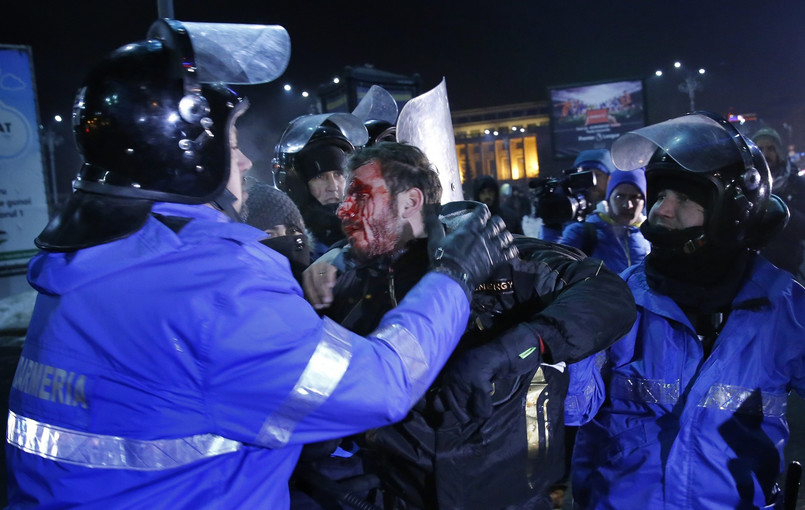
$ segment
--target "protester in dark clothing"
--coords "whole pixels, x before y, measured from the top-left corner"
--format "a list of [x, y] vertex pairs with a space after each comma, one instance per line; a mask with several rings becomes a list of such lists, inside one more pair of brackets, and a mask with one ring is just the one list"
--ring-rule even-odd
[[483, 203], [487, 206], [493, 215], [498, 215], [503, 219], [512, 234], [523, 234], [522, 225], [522, 216], [509, 207], [502, 204], [500, 194], [500, 187], [498, 181], [493, 177], [488, 175], [484, 175], [477, 178], [474, 183], [473, 196], [473, 200]]
[[773, 179], [773, 192], [786, 202], [791, 215], [788, 224], [760, 253], [773, 264], [792, 273], [800, 283], [805, 284], [805, 175], [800, 175], [797, 168], [787, 157], [779, 134], [772, 128], [761, 128], [751, 137], [761, 150], [769, 166]]
[[[550, 486], [561, 477], [564, 454], [562, 403], [567, 386], [565, 362], [577, 361], [607, 346], [627, 331], [634, 316], [632, 299], [622, 280], [595, 259], [584, 259], [580, 252], [536, 239], [518, 238], [521, 256], [474, 290], [470, 321], [457, 351], [425, 397], [416, 403], [412, 412], [398, 424], [369, 431], [363, 439], [361, 452], [368, 472], [378, 474], [383, 484], [385, 510], [453, 508], [472, 509], [522, 508], [552, 509]], [[305, 289], [314, 304], [329, 303], [326, 314], [354, 331], [372, 330], [380, 313], [394, 308], [425, 271], [430, 243], [466, 220], [468, 211], [484, 205], [477, 202], [455, 202], [445, 205], [437, 221], [436, 210], [440, 194], [438, 179], [418, 150], [410, 146], [382, 144], [353, 156], [346, 195], [339, 211], [351, 245], [340, 250], [332, 262], [342, 270], [329, 299], [325, 299], [326, 290], [318, 286], [324, 262], [314, 263], [305, 274]]]
[[505, 205], [515, 213], [517, 217], [521, 218], [531, 214], [531, 202], [526, 191], [520, 185], [513, 184], [511, 187], [511, 194], [504, 202]]

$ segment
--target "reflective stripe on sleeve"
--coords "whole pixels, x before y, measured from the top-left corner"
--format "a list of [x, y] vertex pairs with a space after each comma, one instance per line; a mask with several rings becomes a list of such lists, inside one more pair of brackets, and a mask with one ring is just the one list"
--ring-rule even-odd
[[266, 419], [257, 437], [257, 443], [273, 448], [278, 448], [287, 444], [294, 429], [298, 423], [319, 406], [330, 396], [348, 368], [352, 355], [352, 333], [325, 316], [323, 322], [322, 337], [308, 363], [288, 397], [278, 409]]
[[236, 451], [241, 448], [241, 443], [212, 434], [197, 435], [183, 438], [152, 440], [140, 440], [76, 431], [44, 423], [9, 412], [8, 418], [7, 439], [8, 443], [26, 452], [46, 459], [80, 465], [91, 468], [124, 469], [150, 471], [170, 469], [191, 463], [198, 460]]
[[771, 417], [784, 417], [787, 404], [787, 394], [772, 394], [764, 393], [757, 389], [753, 389], [721, 384], [710, 386], [709, 391], [699, 404], [699, 407], [710, 408], [759, 416], [763, 415]]
[[429, 384], [427, 377], [429, 366], [421, 346], [415, 337], [408, 329], [396, 324], [391, 324], [375, 331], [370, 335], [382, 341], [392, 349], [400, 357], [412, 386], [410, 406], [426, 391]]
[[660, 380], [637, 378], [630, 378], [616, 375], [613, 376], [610, 389], [611, 397], [616, 398], [653, 404], [675, 404], [679, 398], [679, 394], [680, 384], [679, 380], [671, 382], [667, 382]]
[[587, 409], [592, 398], [596, 390], [596, 381], [592, 378], [585, 386], [580, 394], [567, 394], [565, 401], [565, 414], [579, 419], [583, 414], [583, 410]]

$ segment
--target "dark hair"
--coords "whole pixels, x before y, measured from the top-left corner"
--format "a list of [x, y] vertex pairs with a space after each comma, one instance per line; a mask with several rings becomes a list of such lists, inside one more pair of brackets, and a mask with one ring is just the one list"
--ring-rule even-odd
[[349, 173], [373, 160], [379, 163], [381, 174], [387, 185], [392, 196], [395, 197], [400, 193], [412, 188], [417, 188], [421, 190], [424, 196], [424, 210], [428, 213], [438, 209], [441, 200], [442, 188], [438, 174], [425, 155], [419, 148], [409, 144], [394, 142], [381, 142], [372, 146], [363, 148], [352, 155], [348, 164]]

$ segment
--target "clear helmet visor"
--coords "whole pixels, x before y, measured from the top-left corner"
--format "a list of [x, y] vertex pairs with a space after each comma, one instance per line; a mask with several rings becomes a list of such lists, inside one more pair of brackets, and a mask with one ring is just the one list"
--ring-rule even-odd
[[368, 134], [361, 119], [351, 114], [345, 113], [329, 113], [300, 116], [291, 123], [283, 134], [276, 148], [277, 153], [293, 154], [297, 153], [305, 147], [317, 130], [326, 120], [334, 124], [354, 147], [365, 145], [368, 140]]
[[682, 167], [694, 173], [706, 173], [742, 162], [747, 169], [753, 166], [751, 154], [748, 147], [748, 143], [729, 122], [714, 115], [703, 112], [697, 112], [632, 131], [618, 138], [613, 144], [611, 149], [612, 159], [616, 167], [622, 170], [632, 170], [646, 166], [657, 148], [662, 149]]
[[353, 111], [352, 114], [360, 119], [364, 122], [372, 120], [384, 121], [393, 125], [397, 122], [398, 108], [397, 103], [391, 94], [383, 88], [377, 85], [372, 85]]
[[[185, 64], [195, 65], [196, 80], [201, 83], [213, 83], [220, 82], [237, 85], [246, 85], [266, 83], [278, 78], [285, 70], [289, 62], [291, 50], [290, 38], [286, 30], [281, 26], [217, 23], [186, 22], [165, 19], [154, 22], [148, 33], [148, 37], [166, 40], [178, 50], [186, 54]], [[191, 48], [185, 48], [181, 33], [186, 33], [189, 38]]]

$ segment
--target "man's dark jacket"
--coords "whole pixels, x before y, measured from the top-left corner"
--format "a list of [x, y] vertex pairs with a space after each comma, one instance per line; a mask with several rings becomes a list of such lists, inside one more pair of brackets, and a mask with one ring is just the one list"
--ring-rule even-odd
[[[628, 332], [636, 318], [632, 294], [619, 276], [606, 269], [601, 262], [570, 248], [532, 238], [516, 237], [520, 258], [498, 270], [494, 278], [474, 291], [469, 324], [459, 346], [431, 388], [402, 422], [367, 432], [361, 447], [367, 470], [380, 476], [385, 491], [407, 502], [405, 508], [442, 509], [496, 509], [511, 505], [529, 507], [528, 502], [547, 497], [548, 489], [563, 475], [565, 452], [563, 410], [568, 381], [566, 363], [573, 363], [603, 349]], [[427, 238], [412, 241], [403, 252], [361, 265], [351, 262], [347, 246], [342, 253], [346, 269], [336, 282], [333, 305], [326, 314], [360, 335], [374, 330], [381, 315], [396, 305], [428, 269]], [[545, 353], [536, 357], [526, 373], [503, 376], [494, 380], [493, 411], [489, 418], [476, 418], [464, 422], [437, 401], [450, 372], [459, 369], [461, 353], [499, 337], [501, 333], [527, 320], [525, 332], [539, 332]], [[524, 343], [539, 347], [540, 339], [535, 335]]]

